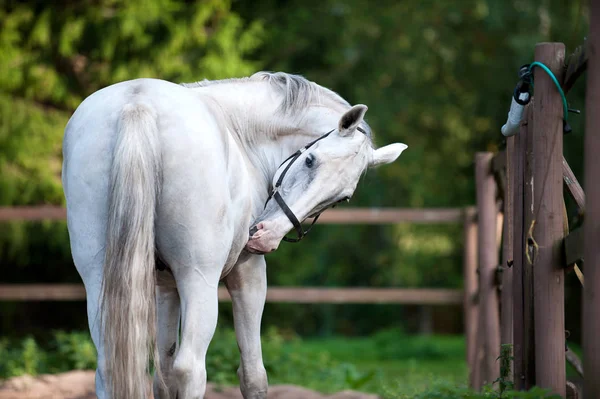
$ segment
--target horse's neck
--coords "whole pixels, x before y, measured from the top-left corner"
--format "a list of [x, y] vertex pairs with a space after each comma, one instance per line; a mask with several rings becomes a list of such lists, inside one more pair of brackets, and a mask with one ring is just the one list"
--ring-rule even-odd
[[281, 162], [298, 149], [324, 132], [314, 121], [320, 118], [306, 118], [306, 115], [296, 115], [282, 116], [278, 111], [281, 95], [270, 89], [267, 82], [246, 82], [242, 83], [223, 83], [194, 89], [206, 95], [212, 105], [213, 111], [219, 114], [230, 135], [252, 166], [260, 171], [261, 177], [269, 183]]
[[209, 105], [225, 125], [231, 139], [239, 148], [250, 173], [252, 201], [256, 207], [262, 207], [267, 196], [272, 179], [281, 163], [293, 153], [311, 141], [335, 127], [340, 114], [325, 107], [316, 107], [303, 115], [282, 116], [278, 111], [282, 95], [269, 88], [267, 82], [245, 82], [243, 83], [225, 83], [196, 88], [195, 90], [206, 95]]

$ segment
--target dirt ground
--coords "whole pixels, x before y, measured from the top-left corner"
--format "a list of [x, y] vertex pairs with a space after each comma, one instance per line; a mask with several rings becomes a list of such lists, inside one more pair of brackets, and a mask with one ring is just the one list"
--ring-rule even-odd
[[[54, 375], [43, 375], [35, 377], [27, 376], [16, 377], [0, 383], [0, 399], [96, 399], [94, 392], [94, 371], [72, 371], [66, 373]], [[268, 399], [380, 399], [377, 395], [366, 394], [353, 391], [345, 391], [330, 395], [324, 395], [314, 391], [291, 385], [269, 386]], [[205, 399], [243, 399], [238, 387], [230, 387], [220, 390], [213, 385], [209, 383]]]

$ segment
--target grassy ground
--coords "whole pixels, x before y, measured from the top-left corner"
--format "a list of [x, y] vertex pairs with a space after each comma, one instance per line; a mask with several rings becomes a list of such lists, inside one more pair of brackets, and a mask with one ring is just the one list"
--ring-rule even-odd
[[[382, 331], [370, 337], [359, 338], [297, 339], [286, 338], [275, 329], [267, 329], [262, 339], [263, 356], [271, 384], [295, 384], [328, 393], [351, 389], [378, 394], [387, 399], [494, 399], [503, 398], [535, 399], [550, 398], [540, 392], [499, 394], [490, 388], [483, 393], [475, 393], [466, 389], [467, 371], [465, 360], [464, 338], [460, 336], [409, 336], [397, 330]], [[87, 332], [57, 332], [41, 343], [30, 337], [17, 340], [0, 339], [0, 379], [23, 374], [58, 373], [75, 369], [94, 369], [96, 365], [95, 350]], [[239, 354], [234, 332], [230, 330], [218, 330], [212, 342], [206, 360], [208, 379], [221, 385], [238, 385], [236, 372], [239, 362]]]
[[365, 338], [334, 338], [304, 341], [285, 345], [285, 350], [310, 359], [328, 358], [340, 364], [339, 368], [346, 369], [346, 378], [341, 380], [335, 376], [309, 381], [297, 381], [291, 374], [288, 381], [281, 382], [303, 385], [324, 392], [332, 392], [339, 389], [340, 381], [351, 388], [373, 393], [384, 394], [411, 395], [428, 389], [441, 380], [453, 385], [465, 385], [467, 378], [467, 370], [464, 358], [464, 338], [459, 336], [407, 336], [394, 332], [387, 332]]

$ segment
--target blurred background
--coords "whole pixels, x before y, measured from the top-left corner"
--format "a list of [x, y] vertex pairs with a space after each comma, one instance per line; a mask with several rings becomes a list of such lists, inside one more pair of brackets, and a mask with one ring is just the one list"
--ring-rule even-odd
[[[397, 0], [393, 1], [325, 0], [217, 0], [195, 1], [155, 0], [1, 1], [0, 12], [0, 206], [65, 204], [60, 181], [62, 132], [69, 117], [86, 95], [115, 82], [146, 76], [181, 82], [246, 76], [260, 70], [281, 71], [300, 74], [339, 93], [351, 103], [368, 104], [367, 120], [373, 128], [377, 146], [400, 140], [410, 147], [394, 164], [367, 172], [350, 204], [357, 207], [461, 207], [475, 204], [473, 159], [475, 151], [495, 151], [503, 145], [500, 128], [505, 121], [519, 66], [532, 62], [535, 43], [546, 41], [564, 42], [570, 54], [588, 33], [588, 3], [581, 0]], [[423, 332], [422, 309], [415, 306], [266, 304], [263, 322], [267, 362], [274, 371], [274, 381], [295, 382], [325, 390], [352, 387], [380, 393], [383, 385], [394, 388], [401, 377], [404, 385], [421, 389], [431, 381], [416, 376], [440, 375], [458, 383], [466, 382], [461, 306], [432, 307], [431, 322]], [[267, 256], [270, 286], [401, 287], [462, 288], [462, 227], [458, 225], [399, 225], [383, 226], [342, 226], [318, 225], [300, 245], [282, 244], [277, 252]], [[92, 367], [95, 360], [87, 332], [86, 304], [82, 302], [0, 302], [0, 377]], [[5, 283], [80, 283], [71, 259], [65, 222], [13, 222], [0, 224], [0, 282]], [[233, 343], [231, 305], [223, 302], [208, 378], [236, 384], [237, 353]], [[582, 183], [583, 116], [571, 114], [572, 133], [565, 137], [565, 157]], [[574, 275], [567, 276], [566, 321], [572, 343], [579, 342], [580, 287]], [[313, 359], [321, 376], [304, 379], [284, 370], [283, 362], [308, 362]], [[584, 110], [585, 75], [568, 95], [570, 107]]]

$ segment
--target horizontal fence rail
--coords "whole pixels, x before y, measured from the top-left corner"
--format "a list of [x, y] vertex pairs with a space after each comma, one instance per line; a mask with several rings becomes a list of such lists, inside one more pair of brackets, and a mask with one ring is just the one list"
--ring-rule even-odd
[[[334, 288], [300, 287], [269, 287], [267, 293], [267, 302], [278, 303], [301, 303], [366, 304], [399, 304], [430, 305], [457, 305], [463, 302], [463, 294], [461, 290], [451, 289], [433, 289], [429, 288], [419, 289], [389, 288]], [[80, 284], [6, 284], [0, 286], [0, 301], [76, 301], [85, 300], [85, 287]], [[221, 287], [218, 292], [219, 300], [227, 302], [231, 300], [229, 294], [225, 288]]]
[[[319, 223], [332, 224], [384, 224], [407, 223], [454, 223], [463, 222], [465, 212], [469, 212], [469, 208], [427, 208], [423, 209], [407, 208], [345, 208], [341, 209], [330, 209], [324, 212], [319, 219]], [[0, 222], [19, 221], [66, 220], [66, 209], [58, 206], [43, 206], [29, 207], [22, 206], [18, 207], [0, 207]]]
[[[462, 290], [454, 289], [438, 289], [424, 288], [420, 289], [398, 288], [327, 288], [305, 287], [268, 287], [267, 302], [282, 303], [335, 303], [340, 304], [349, 303], [376, 304], [457, 305], [463, 303], [464, 295]], [[405, 208], [355, 208], [329, 209], [320, 216], [319, 224], [381, 224], [416, 223], [428, 224], [433, 223], [463, 223], [472, 221], [477, 217], [474, 207], [463, 208], [427, 208], [423, 209]], [[80, 284], [2, 284], [0, 288], [0, 301], [78, 301], [86, 299], [84, 286]], [[0, 222], [23, 221], [60, 221], [66, 219], [66, 208], [58, 206], [21, 206], [17, 207], [0, 207]], [[219, 288], [219, 301], [231, 301], [230, 296], [225, 288]]]

